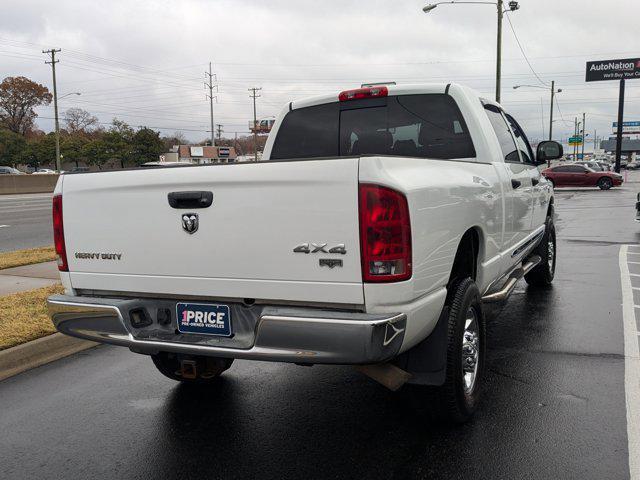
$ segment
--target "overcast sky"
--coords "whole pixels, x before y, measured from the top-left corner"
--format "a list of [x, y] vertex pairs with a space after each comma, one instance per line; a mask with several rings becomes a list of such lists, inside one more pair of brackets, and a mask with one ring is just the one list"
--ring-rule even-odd
[[[425, 2], [417, 0], [317, 1], [293, 0], [217, 0], [57, 1], [3, 0], [0, 18], [0, 78], [22, 75], [51, 87], [51, 70], [40, 50], [59, 47], [57, 70], [59, 96], [80, 92], [60, 100], [60, 111], [79, 106], [91, 112], [107, 125], [115, 116], [135, 126], [146, 125], [167, 134], [180, 130], [195, 142], [208, 137], [209, 109], [202, 81], [210, 60], [219, 83], [218, 103], [214, 107], [216, 123], [222, 123], [226, 137], [245, 134], [253, 111], [247, 88], [263, 87], [258, 103], [258, 117], [277, 115], [282, 105], [293, 99], [355, 87], [364, 82], [393, 80], [399, 83], [458, 81], [494, 98], [496, 13], [492, 5], [442, 5], [426, 15], [421, 10]], [[640, 36], [638, 32], [639, 0], [520, 0], [521, 9], [508, 15], [537, 78], [524, 60], [508, 21], [504, 19], [502, 104], [521, 122], [533, 140], [548, 133], [549, 91], [533, 88], [512, 89], [517, 84], [541, 85], [554, 79], [563, 92], [558, 95], [559, 109], [555, 108], [554, 137], [564, 139], [573, 132], [573, 117], [587, 112], [587, 132], [609, 135], [617, 110], [617, 82], [584, 83], [586, 60], [640, 57]], [[628, 82], [625, 120], [640, 120], [640, 80]], [[53, 106], [40, 108], [38, 124], [45, 132], [52, 129]]]

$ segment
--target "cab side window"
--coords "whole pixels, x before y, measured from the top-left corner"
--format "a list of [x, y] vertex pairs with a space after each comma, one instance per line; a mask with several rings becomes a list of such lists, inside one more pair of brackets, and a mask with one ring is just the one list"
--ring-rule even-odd
[[514, 134], [517, 146], [521, 156], [523, 162], [525, 163], [534, 165], [534, 155], [532, 149], [524, 132], [520, 126], [511, 115], [505, 114], [508, 121]]
[[518, 150], [512, 136], [508, 126], [500, 110], [492, 105], [488, 104], [484, 106], [486, 114], [491, 124], [496, 135], [506, 162], [520, 163], [520, 159], [518, 154]]

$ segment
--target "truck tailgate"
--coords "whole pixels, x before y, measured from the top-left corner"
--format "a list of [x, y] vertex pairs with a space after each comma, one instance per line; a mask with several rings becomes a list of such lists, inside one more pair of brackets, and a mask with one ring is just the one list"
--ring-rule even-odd
[[[276, 300], [350, 304], [363, 304], [358, 224], [358, 158], [333, 159], [134, 170], [64, 176], [63, 184], [63, 212], [66, 248], [72, 287], [78, 289], [224, 298]], [[209, 208], [172, 208], [167, 200], [169, 192], [212, 191], [213, 203]], [[198, 216], [198, 230], [190, 234], [183, 227], [183, 214], [194, 213]], [[314, 245], [327, 245], [314, 253], [294, 252], [294, 247], [306, 243], [314, 251]], [[343, 243], [347, 254], [322, 252]], [[341, 260], [343, 265], [321, 266], [320, 259]]]

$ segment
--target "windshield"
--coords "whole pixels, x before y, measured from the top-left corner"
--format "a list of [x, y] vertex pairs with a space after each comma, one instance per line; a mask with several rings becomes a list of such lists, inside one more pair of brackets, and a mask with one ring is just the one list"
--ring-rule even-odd
[[271, 159], [309, 158], [366, 155], [384, 155], [441, 159], [468, 158], [476, 157], [475, 150], [465, 122], [454, 100], [446, 94], [425, 94], [394, 96], [341, 103], [337, 102], [293, 110], [286, 115], [278, 131], [271, 155]]

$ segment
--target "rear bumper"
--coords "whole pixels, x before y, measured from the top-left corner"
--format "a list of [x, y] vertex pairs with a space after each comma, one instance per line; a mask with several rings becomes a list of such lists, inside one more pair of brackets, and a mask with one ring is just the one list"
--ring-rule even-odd
[[187, 354], [268, 361], [327, 364], [369, 364], [383, 362], [391, 359], [397, 355], [404, 339], [407, 317], [402, 313], [379, 315], [314, 309], [265, 307], [259, 308], [250, 326], [252, 330], [248, 345], [234, 346], [232, 341], [209, 336], [177, 334], [171, 333], [175, 327], [175, 319], [164, 330], [154, 324], [143, 331], [132, 327], [127, 312], [141, 307], [148, 311], [153, 322], [157, 321], [154, 308], [161, 305], [165, 307], [166, 301], [124, 299], [54, 295], [47, 300], [50, 316], [57, 330], [65, 334], [98, 342], [128, 347], [137, 353], [152, 354], [163, 351]]

